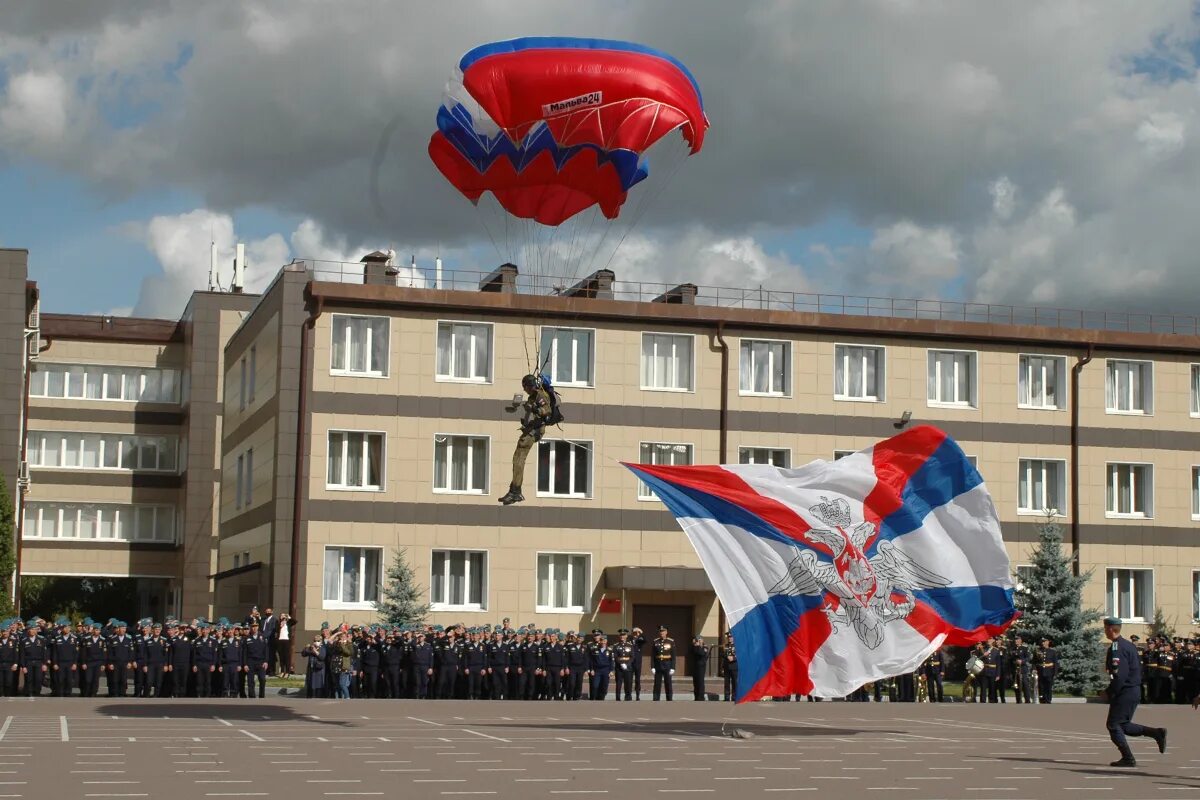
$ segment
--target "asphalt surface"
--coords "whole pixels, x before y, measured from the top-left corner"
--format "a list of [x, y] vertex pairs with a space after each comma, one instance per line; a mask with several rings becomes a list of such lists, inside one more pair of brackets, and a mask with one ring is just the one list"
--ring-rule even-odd
[[[1162, 756], [1150, 740], [1132, 740], [1140, 768], [1120, 771], [1106, 766], [1117, 755], [1103, 728], [1105, 708], [1099, 705], [995, 706], [953, 704], [761, 703], [737, 707], [726, 703], [523, 702], [337, 701], [270, 698], [263, 700], [119, 700], [42, 698], [0, 700], [0, 798], [319, 798], [354, 797], [452, 798], [459, 797], [529, 798], [814, 797], [1005, 798], [1108, 797], [1135, 800], [1139, 798], [1200, 797], [1200, 713], [1180, 706], [1140, 708], [1138, 720], [1170, 728], [1170, 748]], [[749, 731], [753, 738], [731, 738], [733, 730]]]

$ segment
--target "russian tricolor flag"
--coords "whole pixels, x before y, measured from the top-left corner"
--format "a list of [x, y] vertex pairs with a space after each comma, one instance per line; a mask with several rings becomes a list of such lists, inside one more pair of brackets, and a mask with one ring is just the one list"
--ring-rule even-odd
[[913, 671], [936, 649], [945, 645], [968, 645], [1003, 632], [1016, 617], [1009, 564], [995, 508], [980, 475], [953, 440], [934, 427], [919, 426], [836, 462], [816, 461], [795, 469], [750, 465], [676, 467], [626, 464], [669, 507], [692, 542], [723, 606], [734, 638], [739, 667], [738, 702], [796, 693], [825, 697], [845, 696], [867, 682]]

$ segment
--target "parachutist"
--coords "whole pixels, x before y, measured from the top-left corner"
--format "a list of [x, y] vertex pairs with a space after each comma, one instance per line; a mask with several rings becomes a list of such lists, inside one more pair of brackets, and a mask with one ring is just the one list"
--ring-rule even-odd
[[[546, 425], [551, 416], [552, 408], [550, 392], [544, 386], [537, 376], [528, 373], [522, 380], [522, 387], [526, 394], [521, 404], [525, 411], [521, 428], [521, 435], [514, 450], [512, 480], [508, 492], [498, 500], [501, 504], [508, 505], [525, 500], [521, 491], [525, 464], [529, 451], [542, 437]], [[519, 395], [513, 400], [521, 400]]]

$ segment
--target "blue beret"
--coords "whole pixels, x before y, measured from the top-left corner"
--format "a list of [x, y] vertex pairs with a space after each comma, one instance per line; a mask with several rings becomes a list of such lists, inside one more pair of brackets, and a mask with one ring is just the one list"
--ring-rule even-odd
[[1106, 617], [1103, 621], [1104, 625], [1117, 626], [1122, 625], [1122, 619], [1115, 617]]

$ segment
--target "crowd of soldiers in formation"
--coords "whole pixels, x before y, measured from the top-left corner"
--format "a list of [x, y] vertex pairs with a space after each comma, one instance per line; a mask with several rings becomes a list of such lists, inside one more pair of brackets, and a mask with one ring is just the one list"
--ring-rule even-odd
[[[300, 655], [307, 661], [305, 692], [306, 697], [352, 698], [604, 700], [612, 691], [616, 700], [640, 700], [644, 652], [648, 654], [653, 678], [653, 700], [673, 700], [673, 679], [681, 657], [688, 659], [694, 700], [708, 699], [704, 681], [714, 649], [697, 636], [685, 650], [678, 647], [665, 626], [659, 627], [658, 636], [649, 642], [640, 627], [620, 629], [612, 642], [600, 628], [587, 633], [529, 626], [513, 628], [507, 618], [500, 625], [467, 628], [463, 626], [385, 626], [329, 628], [327, 622]], [[737, 655], [732, 633], [717, 650], [724, 679], [724, 700], [733, 700], [737, 677]]]
[[207, 697], [265, 697], [267, 674], [291, 674], [291, 635], [294, 622], [285, 614], [276, 617], [268, 607], [262, 615], [256, 607], [243, 622], [193, 620], [190, 624], [174, 620], [161, 623], [142, 618], [132, 630], [126, 622], [113, 618], [102, 624], [86, 618], [77, 627], [63, 616], [52, 625], [41, 618], [0, 622], [0, 692], [5, 696], [39, 696], [47, 685], [54, 696], [98, 696], [102, 677], [108, 697]]

